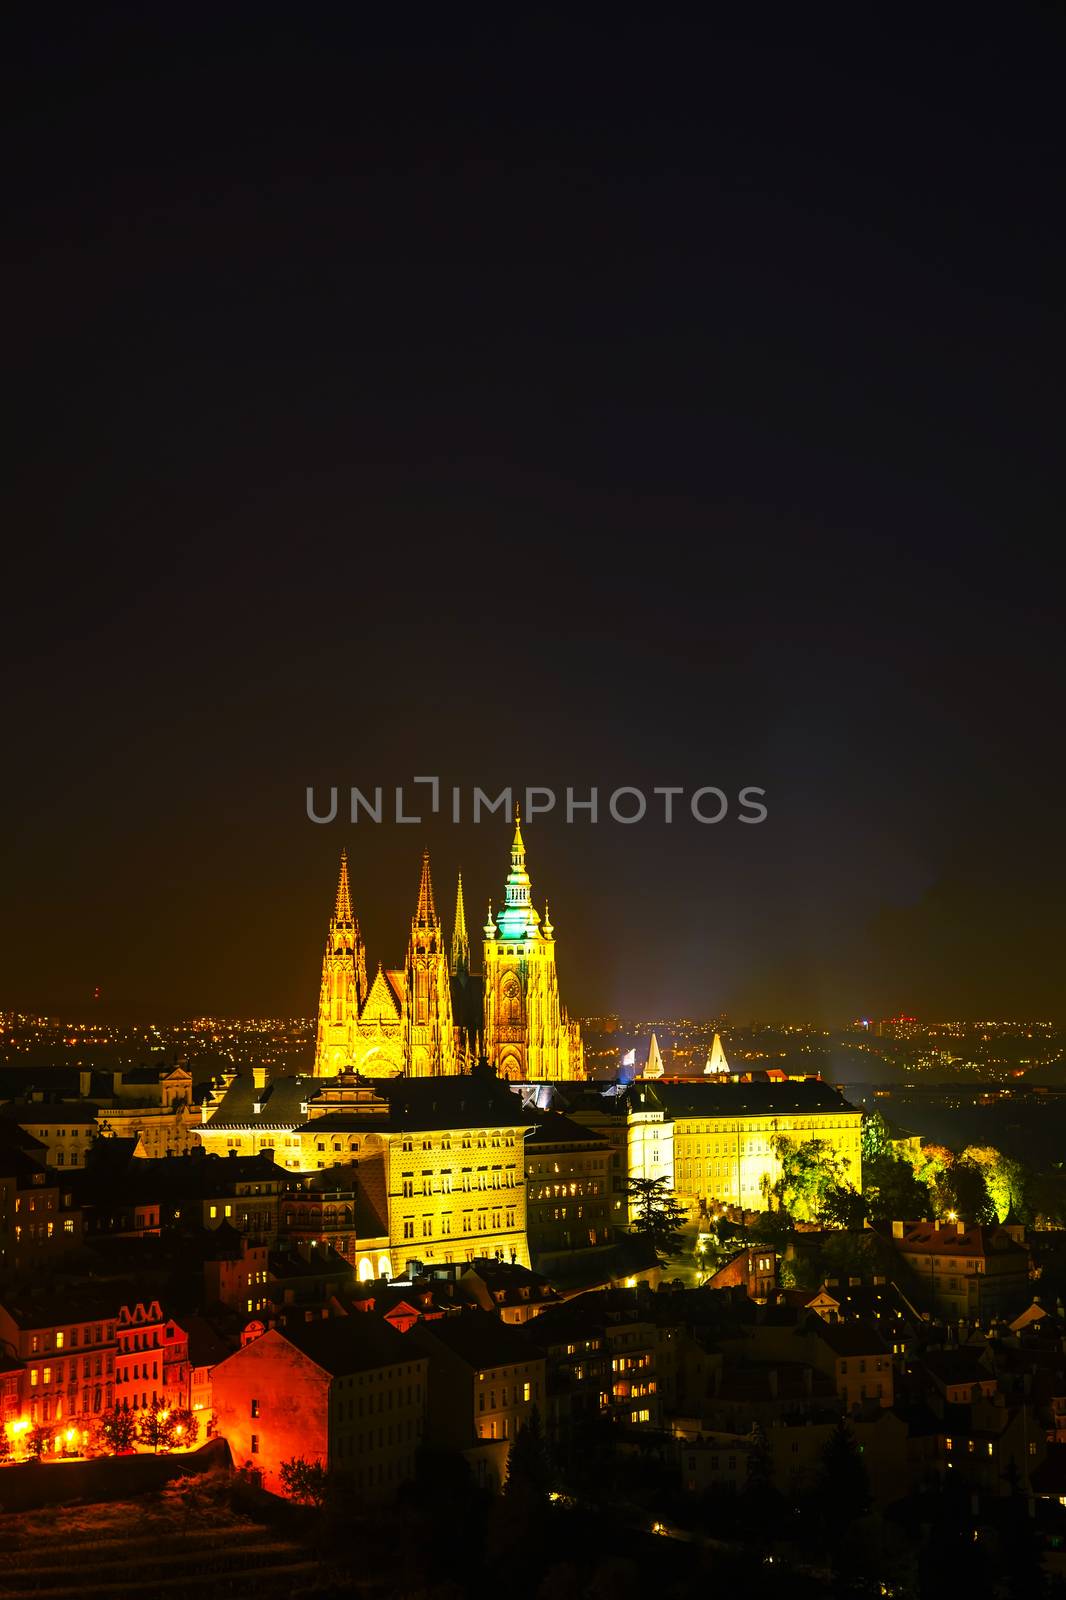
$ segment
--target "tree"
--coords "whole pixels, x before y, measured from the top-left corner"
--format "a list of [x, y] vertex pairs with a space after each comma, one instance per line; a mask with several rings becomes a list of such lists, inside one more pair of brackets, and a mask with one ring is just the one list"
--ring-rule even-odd
[[42, 1424], [35, 1424], [27, 1436], [27, 1448], [31, 1456], [38, 1460], [49, 1450], [53, 1437], [52, 1428]]
[[539, 1411], [534, 1406], [516, 1434], [509, 1453], [506, 1479], [500, 1497], [494, 1502], [490, 1515], [487, 1545], [488, 1564], [496, 1572], [507, 1569], [520, 1552], [546, 1547], [549, 1540], [551, 1464], [542, 1432]]
[[988, 1188], [985, 1174], [977, 1163], [969, 1162], [960, 1158], [944, 1176], [938, 1189], [939, 1214], [943, 1216], [950, 1212], [956, 1218], [961, 1218], [972, 1223], [990, 1224], [996, 1220], [996, 1206]]
[[157, 1453], [171, 1449], [176, 1441], [177, 1413], [164, 1402], [156, 1400], [137, 1415], [136, 1438]]
[[862, 1114], [861, 1141], [861, 1153], [862, 1165], [864, 1170], [868, 1162], [886, 1158], [894, 1158], [890, 1126], [881, 1112], [875, 1109], [871, 1111], [864, 1110]]
[[946, 1172], [952, 1168], [955, 1158], [953, 1152], [945, 1146], [932, 1144], [923, 1144], [917, 1156], [913, 1157], [911, 1162], [916, 1179], [929, 1190], [934, 1190]]
[[916, 1177], [914, 1168], [909, 1161], [882, 1154], [863, 1162], [863, 1193], [869, 1208], [869, 1215], [876, 1220], [913, 1220], [927, 1216], [932, 1208], [930, 1190]]
[[863, 1195], [847, 1185], [834, 1185], [826, 1193], [821, 1212], [822, 1219], [829, 1227], [850, 1231], [858, 1231], [862, 1228], [870, 1212], [869, 1204]]
[[786, 1211], [799, 1220], [811, 1221], [821, 1216], [829, 1189], [843, 1186], [847, 1180], [846, 1165], [826, 1140], [795, 1141], [783, 1134], [772, 1139], [772, 1147], [782, 1169], [776, 1182], [766, 1184], [767, 1198], [775, 1207]]
[[200, 1420], [190, 1408], [178, 1407], [171, 1411], [172, 1429], [172, 1438], [171, 1447], [191, 1449], [196, 1445], [199, 1435]]
[[635, 1178], [629, 1180], [628, 1193], [635, 1219], [635, 1228], [650, 1234], [661, 1265], [679, 1252], [681, 1241], [681, 1229], [687, 1221], [687, 1209], [675, 1197], [665, 1177], [655, 1178]]
[[769, 1212], [764, 1212], [757, 1217], [750, 1230], [750, 1240], [769, 1246], [776, 1251], [783, 1251], [795, 1232], [794, 1220], [786, 1211], [776, 1210]]
[[109, 1411], [104, 1412], [95, 1420], [93, 1434], [93, 1445], [101, 1453], [116, 1454], [132, 1452], [137, 1432], [137, 1419], [135, 1413], [123, 1407], [115, 1406]]
[[959, 1156], [959, 1167], [972, 1169], [980, 1173], [994, 1212], [992, 1220], [1005, 1221], [1012, 1215], [1019, 1220], [1027, 1220], [1029, 1212], [1026, 1190], [1027, 1186], [1027, 1173], [1021, 1163], [993, 1147], [969, 1146]]
[[505, 1496], [523, 1494], [543, 1499], [547, 1497], [552, 1481], [551, 1461], [541, 1424], [539, 1409], [534, 1404], [527, 1419], [518, 1427], [508, 1458], [507, 1475], [502, 1491]]
[[321, 1508], [325, 1502], [329, 1489], [329, 1475], [324, 1465], [319, 1460], [310, 1461], [301, 1457], [294, 1457], [280, 1464], [279, 1474], [285, 1494], [297, 1503]]
[[988, 1193], [985, 1171], [979, 1162], [968, 1158], [967, 1152], [959, 1159], [948, 1147], [937, 1145], [924, 1145], [914, 1161], [915, 1178], [927, 1187], [930, 1211], [937, 1217], [953, 1219], [959, 1217], [971, 1222], [983, 1223], [995, 1220], [995, 1207]]
[[822, 1496], [830, 1522], [841, 1530], [868, 1511], [871, 1504], [869, 1477], [861, 1451], [846, 1420], [841, 1418], [822, 1451], [819, 1476]]

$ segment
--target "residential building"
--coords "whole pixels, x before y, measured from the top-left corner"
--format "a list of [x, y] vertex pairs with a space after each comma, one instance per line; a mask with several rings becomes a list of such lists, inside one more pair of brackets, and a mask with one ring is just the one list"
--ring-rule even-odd
[[[420, 1321], [405, 1337], [429, 1358], [428, 1441], [440, 1447], [467, 1452], [479, 1481], [488, 1488], [499, 1488], [504, 1478], [509, 1447], [534, 1406], [543, 1409], [546, 1389], [545, 1357], [532, 1332], [520, 1330], [479, 1309], [469, 1309], [428, 1322]], [[495, 1443], [504, 1445], [503, 1451], [482, 1448]]]
[[76, 1168], [84, 1165], [87, 1153], [98, 1133], [96, 1105], [85, 1101], [51, 1102], [33, 1100], [9, 1103], [2, 1108], [2, 1116], [13, 1122], [43, 1146], [43, 1161], [54, 1169]]
[[1016, 1230], [1000, 1226], [967, 1225], [962, 1222], [895, 1222], [891, 1226], [891, 1241], [914, 1274], [919, 1291], [925, 1295], [936, 1310], [950, 1320], [986, 1325], [994, 1317], [1014, 1314], [1030, 1301], [1029, 1255]]
[[82, 1243], [82, 1213], [65, 1181], [43, 1164], [43, 1145], [14, 1129], [16, 1137], [0, 1139], [0, 1273], [22, 1272], [48, 1262], [55, 1263]]
[[526, 1137], [527, 1234], [532, 1257], [541, 1252], [582, 1249], [610, 1243], [613, 1222], [611, 1192], [612, 1146], [604, 1132], [581, 1124], [560, 1113], [547, 1113]]

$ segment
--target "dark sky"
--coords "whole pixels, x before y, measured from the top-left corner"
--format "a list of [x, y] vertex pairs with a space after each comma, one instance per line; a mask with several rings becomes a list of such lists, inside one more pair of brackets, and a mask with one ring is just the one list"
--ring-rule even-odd
[[526, 831], [536, 898], [551, 897], [565, 998], [575, 1011], [845, 1019], [858, 1014], [1063, 1016], [1062, 690], [1063, 26], [1046, 7], [892, 33], [888, 14], [779, 33], [764, 10], [704, 27], [647, 11], [600, 21], [391, 11], [392, 32], [365, 7], [163, 6], [42, 11], [7, 43], [5, 362], [14, 415], [6, 430], [2, 1005], [86, 1012], [96, 984], [111, 1015], [311, 1011], [340, 844], [346, 843], [371, 959], [401, 960], [425, 843], [450, 920], [455, 868], [463, 865], [472, 922], [502, 887], [510, 833], [502, 824], [314, 828], [303, 815], [306, 784], [388, 784], [429, 772], [465, 786], [761, 785], [767, 823], [534, 824]]

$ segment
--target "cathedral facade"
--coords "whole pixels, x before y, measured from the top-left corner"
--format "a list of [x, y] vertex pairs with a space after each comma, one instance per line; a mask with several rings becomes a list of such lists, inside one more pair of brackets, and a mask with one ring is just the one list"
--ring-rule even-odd
[[368, 981], [365, 948], [352, 904], [347, 855], [342, 851], [339, 883], [324, 954], [314, 1069], [316, 1077], [354, 1070], [367, 1077], [450, 1075], [468, 1070], [478, 1059], [487, 1059], [503, 1077], [558, 1080], [584, 1077], [583, 1047], [578, 1024], [569, 1020], [559, 995], [553, 927], [546, 906], [543, 921], [533, 905], [520, 824], [517, 817], [509, 872], [499, 913], [494, 917], [491, 905], [484, 931], [482, 975], [472, 971], [461, 874], [449, 953], [435, 902], [428, 852], [424, 853], [417, 902], [403, 967], [385, 968], [379, 963], [375, 976]]

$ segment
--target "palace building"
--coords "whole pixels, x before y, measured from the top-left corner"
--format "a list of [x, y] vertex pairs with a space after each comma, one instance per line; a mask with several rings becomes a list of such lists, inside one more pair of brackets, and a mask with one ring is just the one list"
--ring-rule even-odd
[[267, 1154], [291, 1173], [313, 1173], [332, 1167], [349, 1167], [355, 1186], [353, 1212], [379, 1219], [352, 1229], [345, 1252], [363, 1279], [401, 1272], [408, 1260], [439, 1264], [495, 1258], [528, 1267], [524, 1139], [530, 1127], [519, 1098], [486, 1067], [475, 1067], [472, 1073], [437, 1079], [394, 1078], [374, 1081], [346, 1071], [324, 1080], [304, 1075], [279, 1075], [266, 1084], [248, 1073], [227, 1074], [211, 1092], [201, 1133], [207, 1152], [234, 1157]]
[[370, 980], [358, 918], [353, 911], [347, 855], [342, 851], [339, 882], [323, 960], [314, 1072], [320, 1078], [351, 1069], [370, 1077], [437, 1077], [465, 1072], [484, 1055], [503, 1077], [556, 1080], [584, 1077], [584, 1060], [579, 1025], [569, 1020], [559, 994], [553, 926], [546, 905], [543, 920], [534, 906], [520, 824], [517, 820], [501, 910], [494, 918], [491, 905], [484, 930], [483, 975], [472, 972], [461, 874], [458, 882], [455, 917], [449, 953], [435, 902], [428, 851], [423, 856], [419, 888], [404, 965], [387, 969], [380, 964]]
[[758, 1212], [766, 1207], [766, 1188], [781, 1175], [777, 1141], [784, 1138], [796, 1144], [819, 1140], [841, 1161], [848, 1183], [861, 1189], [861, 1113], [819, 1076], [796, 1077], [772, 1071], [763, 1073], [644, 1079], [607, 1085], [585, 1085], [563, 1102], [571, 1119], [604, 1132], [618, 1152], [616, 1199], [621, 1200], [629, 1178], [663, 1178], [695, 1219], [726, 1207]]
[[861, 1188], [861, 1111], [847, 1103], [836, 1088], [817, 1076], [797, 1077], [769, 1072], [761, 1079], [751, 1075], [658, 1081], [653, 1089], [673, 1123], [674, 1189], [679, 1199], [688, 1203], [694, 1214], [711, 1213], [723, 1206], [758, 1212], [765, 1209], [767, 1187], [778, 1179], [782, 1170], [776, 1141], [786, 1138], [796, 1145], [818, 1140], [841, 1162], [847, 1181], [857, 1190]]

